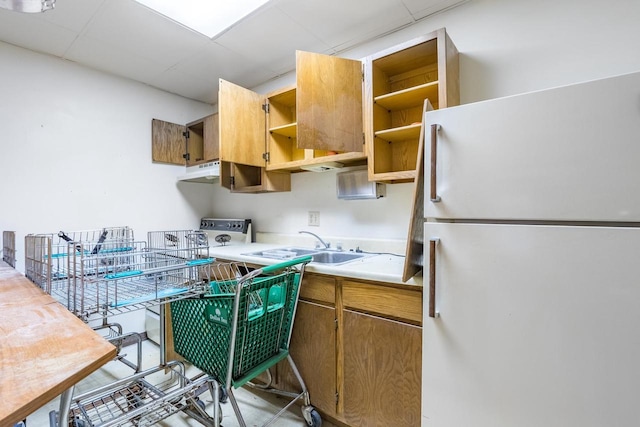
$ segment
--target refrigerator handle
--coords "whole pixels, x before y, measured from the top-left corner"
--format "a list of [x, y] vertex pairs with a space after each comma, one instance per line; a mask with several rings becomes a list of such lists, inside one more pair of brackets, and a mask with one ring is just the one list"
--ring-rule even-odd
[[434, 203], [440, 202], [441, 198], [437, 195], [436, 182], [436, 175], [437, 153], [437, 133], [442, 127], [438, 124], [431, 124], [431, 143], [430, 148], [431, 152], [430, 173], [430, 201]]
[[440, 240], [437, 238], [431, 238], [429, 242], [430, 249], [429, 250], [429, 304], [428, 313], [429, 317], [434, 318], [439, 317], [439, 312], [436, 311], [435, 303], [436, 301], [436, 246]]

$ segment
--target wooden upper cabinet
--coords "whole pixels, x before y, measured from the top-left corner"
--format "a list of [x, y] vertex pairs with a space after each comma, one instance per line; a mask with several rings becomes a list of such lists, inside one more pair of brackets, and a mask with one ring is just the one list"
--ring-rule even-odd
[[217, 114], [213, 114], [191, 122], [185, 125], [176, 124], [152, 118], [152, 160], [155, 162], [191, 166], [219, 159], [219, 143]]
[[264, 96], [224, 80], [220, 78], [219, 87], [219, 97], [218, 101], [219, 111], [220, 161], [253, 166], [264, 167], [265, 163], [263, 156], [265, 152], [265, 113], [263, 109], [264, 101]]
[[185, 165], [185, 159], [183, 156], [185, 152], [185, 145], [184, 132], [187, 130], [185, 126], [156, 119], [152, 119], [152, 162], [181, 165]]
[[436, 109], [459, 105], [459, 74], [458, 51], [443, 28], [429, 34], [385, 50], [365, 58], [365, 132], [368, 158], [369, 180], [388, 183], [414, 181], [418, 156], [423, 154], [418, 151], [425, 99]]
[[343, 152], [363, 152], [363, 132], [362, 109], [363, 104], [362, 89], [363, 74], [361, 61], [347, 59], [300, 51], [296, 51], [296, 99], [297, 121], [297, 144], [298, 148]]

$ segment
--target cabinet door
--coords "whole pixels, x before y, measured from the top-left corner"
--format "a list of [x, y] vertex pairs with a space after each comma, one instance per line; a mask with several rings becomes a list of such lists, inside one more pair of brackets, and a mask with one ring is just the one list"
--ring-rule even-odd
[[363, 152], [362, 83], [362, 63], [358, 61], [307, 52], [296, 51], [296, 82], [297, 136], [298, 148], [334, 151], [339, 152]]
[[349, 425], [358, 426], [385, 426], [414, 427], [420, 425], [421, 387], [421, 363], [422, 329], [419, 327], [345, 310], [344, 315], [343, 339], [344, 343], [344, 418]]
[[[299, 300], [290, 345], [290, 353], [309, 391], [312, 405], [325, 414], [334, 417], [336, 413], [336, 356], [335, 345], [336, 341], [335, 322], [336, 316], [334, 308]], [[278, 368], [278, 384], [285, 389], [299, 391], [299, 384], [287, 363], [279, 363]]]
[[263, 157], [265, 151], [266, 132], [265, 128], [266, 124], [265, 113], [263, 109], [264, 100], [261, 95], [221, 79], [219, 86], [219, 113], [220, 160], [246, 165], [266, 167], [266, 163]]
[[440, 318], [425, 317], [423, 360], [423, 426], [455, 427], [464, 426], [491, 427], [498, 426], [543, 427], [579, 426], [583, 427], [640, 425], [637, 396], [640, 379], [640, 337], [636, 328], [640, 323], [640, 300], [638, 250], [640, 246], [640, 228], [425, 223], [425, 239], [440, 238], [435, 250], [435, 306]]
[[[530, 220], [640, 221], [640, 182], [638, 170], [640, 155], [640, 72], [599, 80], [424, 113], [427, 139], [425, 146], [425, 216], [438, 218]], [[437, 124], [442, 127], [434, 139], [435, 157], [432, 148], [430, 127]], [[433, 195], [440, 198], [439, 202], [429, 201]]]
[[184, 135], [186, 128], [185, 126], [156, 119], [152, 119], [152, 162], [175, 164], [180, 165], [185, 165], [185, 160], [183, 156], [185, 152], [185, 139]]

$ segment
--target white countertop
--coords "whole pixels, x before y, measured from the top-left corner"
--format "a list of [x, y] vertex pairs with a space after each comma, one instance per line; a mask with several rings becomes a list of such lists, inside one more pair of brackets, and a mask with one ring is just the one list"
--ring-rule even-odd
[[[405, 257], [391, 255], [372, 255], [340, 265], [321, 264], [312, 262], [307, 265], [306, 271], [311, 272], [361, 279], [409, 285], [415, 285], [422, 286], [422, 274], [420, 273], [406, 282], [402, 281]], [[268, 243], [247, 243], [247, 244], [224, 246], [213, 246], [209, 248], [210, 256], [231, 261], [239, 261], [261, 265], [268, 265], [277, 263], [282, 261], [280, 260], [244, 255], [248, 253], [287, 247], [285, 245]]]

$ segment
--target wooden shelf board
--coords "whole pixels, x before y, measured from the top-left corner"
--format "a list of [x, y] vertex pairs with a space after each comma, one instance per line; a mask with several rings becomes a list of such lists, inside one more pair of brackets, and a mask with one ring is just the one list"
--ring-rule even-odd
[[410, 139], [416, 139], [416, 142], [420, 135], [421, 124], [413, 124], [411, 125], [389, 129], [387, 129], [375, 132], [375, 136], [389, 142], [402, 141]]
[[378, 96], [373, 99], [375, 103], [389, 110], [399, 110], [413, 106], [422, 105], [425, 99], [429, 99], [432, 104], [437, 104], [438, 92], [438, 81], [432, 82], [391, 93]]
[[292, 124], [288, 124], [281, 126], [273, 127], [269, 129], [269, 132], [281, 135], [292, 138], [296, 138], [297, 136], [297, 123], [290, 123]]
[[299, 170], [303, 166], [316, 165], [329, 162], [337, 162], [352, 163], [356, 161], [365, 160], [367, 157], [365, 152], [350, 152], [348, 153], [343, 153], [334, 155], [318, 157], [311, 159], [306, 159], [267, 165], [267, 171], [284, 170]]
[[369, 177], [370, 181], [389, 183], [400, 182], [408, 182], [414, 180], [416, 176], [416, 170], [408, 170], [404, 171], [397, 171], [391, 172], [375, 173]]

